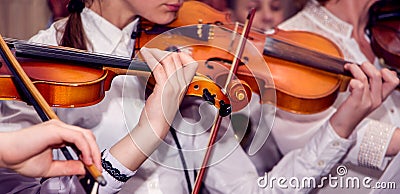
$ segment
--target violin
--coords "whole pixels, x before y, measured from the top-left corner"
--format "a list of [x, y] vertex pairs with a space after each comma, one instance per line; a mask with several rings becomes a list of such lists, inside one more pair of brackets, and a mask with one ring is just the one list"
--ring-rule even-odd
[[[285, 31], [277, 29], [267, 33], [252, 29], [249, 35], [245, 52], [241, 58], [241, 64], [237, 73], [236, 82], [245, 88], [260, 95], [261, 103], [268, 103], [273, 104], [284, 110], [300, 114], [311, 114], [323, 111], [332, 105], [341, 91], [346, 91], [348, 83], [352, 76], [350, 72], [344, 70], [344, 64], [352, 62], [343, 60], [343, 55], [335, 43], [324, 37], [310, 32], [296, 31]], [[144, 29], [139, 38], [141, 45], [146, 45], [164, 50], [190, 50], [194, 59], [205, 62], [199, 66], [198, 71], [207, 76], [219, 84], [225, 79], [227, 72], [235, 56], [234, 49], [238, 46], [239, 35], [243, 30], [242, 26], [233, 24], [229, 19], [226, 12], [220, 12], [207, 5], [194, 1], [184, 2], [176, 20], [163, 27], [157, 25]], [[196, 13], [197, 17], [191, 17], [190, 13]], [[160, 34], [155, 39], [153, 34]], [[177, 24], [185, 26], [176, 28]], [[237, 96], [230, 92], [229, 96]], [[259, 52], [264, 60], [262, 62]], [[146, 39], [151, 36], [150, 40]]]
[[399, 75], [400, 61], [400, 2], [395, 0], [384, 0], [378, 1], [372, 5], [369, 12], [370, 17], [367, 27], [371, 41], [371, 46], [374, 52], [380, 60], [381, 64], [390, 69], [396, 71]]
[[[336, 45], [322, 36], [307, 32], [275, 30], [274, 34], [266, 34], [252, 29], [249, 35], [245, 51], [241, 59], [238, 71], [227, 92], [229, 99], [216, 89], [208, 99], [212, 102], [213, 94], [217, 99], [217, 107], [221, 100], [234, 104], [233, 111], [239, 110], [245, 106], [251, 97], [251, 91], [261, 95], [261, 103], [269, 103], [277, 105], [281, 109], [297, 113], [310, 114], [325, 110], [333, 104], [339, 92], [346, 89], [350, 74], [344, 70], [343, 65], [348, 62], [343, 60], [342, 54]], [[92, 105], [104, 99], [104, 92], [108, 90], [113, 77], [122, 74], [132, 74], [148, 76], [150, 71], [147, 66], [143, 63], [127, 58], [91, 53], [57, 47], [57, 48], [19, 42], [14, 42], [16, 55], [22, 61], [22, 65], [48, 102], [54, 107], [76, 107]], [[139, 43], [164, 50], [188, 50], [192, 52], [193, 58], [201, 62], [198, 72], [211, 79], [218, 84], [226, 77], [231, 63], [234, 57], [234, 49], [238, 43], [241, 27], [230, 23], [227, 13], [219, 12], [204, 4], [196, 1], [189, 1], [184, 3], [175, 21], [161, 29], [155, 25], [151, 28], [144, 29], [137, 39]], [[0, 95], [0, 99], [21, 99], [16, 88], [12, 87]], [[12, 78], [3, 65], [0, 70], [1, 75], [6, 75], [0, 82], [12, 86]], [[203, 96], [202, 92], [205, 88], [194, 85], [187, 91], [199, 91], [196, 96]], [[32, 58], [53, 58], [51, 62], [21, 59], [22, 56]], [[183, 17], [189, 13], [197, 13], [196, 17]], [[190, 23], [195, 25], [177, 28], [177, 26]], [[62, 66], [56, 74], [49, 73], [57, 68]], [[85, 67], [77, 66], [76, 63], [90, 65]], [[58, 80], [60, 75], [65, 75], [65, 80]], [[64, 62], [54, 63], [56, 57]], [[132, 69], [128, 69], [131, 62], [134, 64]], [[162, 34], [154, 38], [157, 33]]]
[[[337, 46], [329, 40], [321, 36], [308, 32], [276, 30], [271, 35], [252, 29], [249, 35], [245, 50], [237, 74], [236, 83], [241, 85], [248, 91], [257, 93], [261, 98], [261, 103], [271, 103], [284, 110], [301, 114], [313, 114], [324, 110], [332, 105], [340, 91], [344, 91], [350, 78], [350, 73], [345, 71], [343, 65], [348, 62], [343, 60], [343, 56]], [[225, 79], [227, 72], [235, 56], [234, 49], [238, 46], [239, 35], [243, 30], [242, 26], [231, 23], [226, 13], [218, 11], [202, 3], [194, 1], [184, 3], [175, 21], [163, 28], [157, 26], [143, 30], [139, 38], [141, 45], [172, 51], [177, 50], [189, 50], [195, 60], [205, 61], [199, 65], [198, 71], [220, 84]], [[183, 16], [188, 13], [197, 13], [197, 17]], [[228, 93], [236, 99], [242, 99], [233, 93]], [[177, 24], [186, 26], [176, 28]], [[162, 33], [154, 38], [153, 34]]]
[[[12, 73], [15, 79], [15, 83], [24, 95], [26, 98], [27, 102], [31, 103], [36, 111], [43, 122], [48, 121], [51, 119], [59, 119], [53, 110], [52, 110], [43, 97], [31, 81], [9, 49], [6, 43], [0, 34], [0, 54], [8, 68]], [[94, 164], [89, 165], [85, 165], [87, 173], [84, 177], [79, 180], [84, 189], [88, 192], [98, 187], [98, 184], [105, 186], [107, 183], [100, 171]], [[74, 160], [69, 150], [65, 147], [61, 147], [60, 149], [64, 156], [68, 160]], [[72, 146], [73, 151], [74, 150], [76, 155], [79, 155], [76, 147]], [[96, 181], [97, 182], [92, 182], [92, 179]]]
[[184, 26], [188, 25], [201, 24], [216, 24], [231, 23], [229, 20], [229, 16], [228, 12], [223, 12], [219, 11], [208, 5], [204, 3], [199, 1], [192, 0], [190, 1], [185, 1], [180, 9], [177, 14], [176, 19], [167, 25], [163, 25], [155, 24], [147, 20], [140, 18], [140, 22], [138, 26], [138, 32], [135, 44], [136, 50], [138, 50], [142, 47], [148, 42], [154, 38], [158, 35], [175, 28]]
[[[95, 53], [74, 49], [64, 47], [44, 45], [15, 40], [7, 39], [7, 44], [13, 48], [14, 53], [22, 67], [46, 101], [53, 107], [73, 108], [93, 105], [101, 101], [104, 97], [106, 91], [110, 89], [111, 83], [113, 78], [118, 75], [134, 75], [142, 77], [151, 77], [151, 71], [145, 62], [138, 59], [132, 59], [124, 57]], [[229, 114], [231, 110], [230, 100], [213, 81], [202, 75], [196, 75], [188, 88], [186, 95], [202, 97], [219, 109], [222, 114]], [[6, 65], [0, 65], [0, 84], [3, 89], [0, 92], [0, 100], [21, 100], [26, 101], [14, 83], [14, 78]], [[0, 64], [4, 64], [1, 58]]]

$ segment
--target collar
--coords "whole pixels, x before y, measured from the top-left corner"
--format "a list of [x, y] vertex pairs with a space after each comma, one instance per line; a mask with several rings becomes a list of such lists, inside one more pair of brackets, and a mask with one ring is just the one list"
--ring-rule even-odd
[[324, 29], [331, 32], [333, 34], [347, 38], [350, 38], [353, 30], [353, 26], [350, 24], [340, 19], [334, 15], [328, 10], [323, 6], [318, 3], [317, 1], [313, 0], [311, 0], [304, 9], [304, 13], [312, 19], [319, 25]]
[[117, 27], [99, 15], [95, 12], [88, 8], [84, 8], [81, 14], [82, 24], [85, 30], [87, 38], [90, 43], [91, 49], [90, 50], [101, 53], [113, 53], [121, 41], [126, 38], [130, 39], [131, 34], [137, 27], [138, 22], [138, 18], [130, 23], [125, 27], [122, 30]]

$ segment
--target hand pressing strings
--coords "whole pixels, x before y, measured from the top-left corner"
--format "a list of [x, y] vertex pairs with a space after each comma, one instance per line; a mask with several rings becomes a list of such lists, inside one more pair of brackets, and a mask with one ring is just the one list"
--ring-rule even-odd
[[381, 105], [391, 92], [396, 88], [399, 83], [396, 73], [387, 69], [377, 70], [372, 64], [365, 62], [360, 66], [353, 64], [346, 64], [345, 69], [350, 71], [354, 77], [349, 84], [349, 89], [351, 93], [347, 99], [341, 104], [337, 111], [330, 120], [332, 126], [341, 137], [347, 138], [352, 132], [361, 120], [364, 118]]

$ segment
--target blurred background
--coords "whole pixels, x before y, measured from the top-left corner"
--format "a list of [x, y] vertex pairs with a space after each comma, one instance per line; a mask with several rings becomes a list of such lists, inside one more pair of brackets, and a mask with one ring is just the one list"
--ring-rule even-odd
[[28, 39], [39, 31], [39, 30], [44, 29], [49, 25], [52, 20], [52, 14], [49, 7], [48, 0], [0, 0], [0, 32], [3, 37], [15, 38], [20, 39]]

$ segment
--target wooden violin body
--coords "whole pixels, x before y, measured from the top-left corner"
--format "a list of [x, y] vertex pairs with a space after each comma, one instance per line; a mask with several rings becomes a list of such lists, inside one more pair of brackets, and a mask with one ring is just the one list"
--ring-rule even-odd
[[381, 60], [382, 58], [385, 64], [396, 69], [400, 69], [400, 1], [396, 0], [388, 0], [384, 1], [378, 1], [371, 7], [370, 12], [370, 17], [368, 27], [371, 41], [371, 45], [375, 53]]
[[[278, 40], [295, 45], [301, 48], [314, 50], [317, 54], [324, 53], [322, 56], [316, 57], [314, 64], [323, 66], [326, 62], [322, 59], [327, 55], [336, 57], [339, 59], [343, 56], [337, 46], [325, 38], [311, 33], [305, 32], [293, 31], [289, 32], [277, 30], [274, 34], [269, 34], [251, 33], [244, 53], [241, 59], [242, 63], [239, 67], [237, 74], [237, 84], [241, 85], [240, 91], [251, 91], [261, 95], [261, 103], [271, 103], [276, 105], [282, 109], [297, 113], [309, 114], [319, 112], [326, 109], [333, 104], [339, 92], [346, 87], [346, 78], [340, 74], [328, 72], [314, 68], [305, 66], [296, 62], [290, 61], [281, 57], [276, 57], [264, 53], [264, 44], [266, 40], [271, 39]], [[235, 55], [233, 50], [239, 41], [238, 34], [224, 26], [210, 25], [202, 25], [199, 24], [173, 29], [158, 36], [147, 43], [148, 46], [166, 50], [173, 48], [192, 53], [193, 58], [199, 61], [203, 61], [197, 70], [219, 84], [223, 82], [228, 74], [228, 70]], [[297, 52], [298, 57], [305, 58], [313, 58], [313, 56], [309, 56], [298, 51], [283, 47], [273, 50], [290, 56], [293, 52]], [[231, 101], [241, 101], [246, 102], [250, 99], [238, 97], [237, 91], [233, 90], [232, 92], [228, 91]], [[344, 71], [342, 66], [346, 62], [341, 60], [343, 64], [339, 64], [340, 71]], [[247, 93], [239, 95], [251, 97]], [[202, 36], [197, 35], [201, 32]]]
[[[347, 62], [342, 60], [340, 51], [332, 42], [320, 36], [305, 32], [288, 32], [276, 30], [274, 34], [265, 34], [252, 30], [249, 35], [236, 77], [230, 84], [226, 92], [229, 99], [224, 98], [223, 91], [213, 91], [219, 100], [231, 103], [233, 111], [239, 110], [246, 106], [250, 100], [252, 92], [259, 94], [261, 98], [261, 103], [270, 103], [276, 105], [282, 109], [297, 113], [309, 114], [319, 112], [331, 106], [335, 100], [338, 92], [346, 88], [346, 78], [340, 74], [346, 74], [342, 66]], [[172, 51], [177, 50], [191, 52], [194, 59], [200, 63], [198, 73], [212, 79], [215, 83], [220, 84], [226, 79], [231, 63], [235, 57], [235, 50], [240, 40], [241, 27], [229, 23], [226, 13], [220, 13], [206, 5], [194, 1], [184, 2], [177, 19], [164, 29], [155, 37], [158, 27], [147, 29], [142, 33], [137, 41], [142, 46]], [[122, 59], [109, 62], [107, 58], [100, 58], [94, 67], [81, 67], [85, 78], [81, 81], [77, 81], [76, 76], [81, 73], [72, 71], [71, 76], [66, 76], [66, 80], [58, 81], [53, 81], [67, 71], [61, 70], [53, 77], [40, 78], [31, 73], [33, 79], [39, 88], [46, 92], [51, 91], [48, 83], [57, 84], [57, 89], [44, 96], [53, 106], [70, 107], [85, 106], [99, 102], [104, 96], [104, 92], [108, 90], [113, 77], [122, 74], [145, 74], [149, 77], [149, 70], [139, 65], [140, 71], [128, 71], [130, 60]], [[187, 91], [195, 91], [197, 96], [203, 96], [202, 92], [209, 84], [201, 77], [202, 84], [196, 84]], [[73, 88], [78, 85], [86, 87], [92, 96], [86, 94], [78, 89], [72, 93]], [[28, 72], [32, 69], [38, 69], [37, 64], [31, 65], [27, 63], [23, 64]], [[65, 53], [65, 60], [70, 60], [75, 53]], [[195, 13], [200, 14], [190, 18], [185, 17], [185, 13]], [[68, 96], [66, 100], [55, 100], [60, 98], [55, 95]], [[44, 63], [42, 68], [58, 67]], [[43, 70], [40, 70], [39, 76], [50, 74]], [[17, 98], [15, 88], [13, 94], [6, 94], [13, 98]], [[53, 56], [54, 55], [43, 54], [38, 57]], [[81, 99], [85, 96], [91, 96], [89, 100]], [[46, 85], [42, 86], [44, 80], [48, 81]], [[193, 10], [196, 6], [200, 10]], [[184, 24], [186, 27], [177, 27]], [[7, 75], [3, 69], [2, 74]], [[68, 100], [78, 101], [72, 103]], [[185, 24], [195, 24], [187, 26]]]
[[[315, 68], [306, 66], [300, 61], [291, 61], [285, 57], [276, 57], [268, 55], [264, 55], [272, 74], [277, 91], [277, 106], [289, 111], [300, 113], [314, 113], [319, 112], [328, 108], [334, 103], [339, 92], [344, 91], [347, 87], [347, 83], [348, 79], [341, 74], [332, 73]], [[287, 43], [291, 43], [302, 48], [313, 50], [319, 52], [314, 54], [309, 54], [298, 51], [297, 59], [308, 58], [313, 60], [317, 66], [329, 66], [320, 54], [343, 58], [342, 54], [339, 49], [334, 43], [323, 37], [312, 33], [299, 31], [277, 31], [273, 34], [269, 35], [268, 39], [272, 39], [282, 40]], [[278, 48], [274, 52], [285, 53], [285, 56], [297, 52], [283, 46]]]
[[185, 1], [179, 11], [177, 15], [176, 19], [167, 25], [158, 25], [142, 19], [139, 25], [139, 33], [140, 33], [138, 41], [136, 43], [137, 48], [141, 48], [148, 42], [156, 36], [174, 28], [181, 27], [188, 25], [199, 24], [215, 24], [219, 23], [221, 24], [226, 23], [230, 23], [229, 16], [227, 12], [221, 12], [204, 3], [197, 1]]
[[[2, 58], [1, 68], [3, 64], [7, 66], [9, 71], [14, 77], [14, 82], [11, 83], [16, 85], [21, 91], [25, 98], [26, 102], [30, 103], [36, 111], [39, 116], [43, 122], [48, 121], [51, 119], [55, 119], [58, 120], [59, 118], [51, 108], [32, 82], [11, 51], [1, 35], [0, 36], [0, 54]], [[85, 169], [88, 174], [81, 178], [80, 182], [85, 190], [88, 192], [93, 189], [94, 185], [91, 179], [93, 179], [104, 187], [107, 183], [100, 171], [94, 164], [86, 165], [85, 163]], [[60, 149], [66, 160], [74, 160], [69, 150], [65, 147], [61, 147]], [[75, 146], [71, 146], [72, 150], [75, 151], [75, 155], [79, 155], [80, 152], [73, 148]], [[91, 177], [87, 176], [89, 173]]]
[[[88, 67], [78, 66], [72, 66], [65, 63], [58, 63], [40, 60], [24, 59], [18, 58], [19, 62], [23, 65], [24, 70], [30, 77], [32, 81], [42, 95], [51, 106], [58, 107], [79, 107], [92, 105], [101, 101], [104, 97], [105, 93], [109, 88], [112, 76], [109, 76], [114, 72], [104, 71]], [[0, 94], [0, 100], [23, 100], [14, 84], [13, 76], [6, 66], [2, 65], [0, 69], [0, 84], [2, 87]]]
[[[256, 30], [252, 30], [249, 35], [245, 51], [241, 59], [242, 64], [236, 74], [237, 78], [236, 85], [241, 85], [240, 91], [227, 92], [232, 101], [248, 102], [251, 95], [242, 93], [245, 91], [255, 92], [261, 96], [261, 103], [270, 103], [276, 105], [280, 108], [292, 112], [306, 114], [316, 113], [325, 110], [333, 104], [339, 92], [346, 89], [349, 78], [343, 75], [350, 75], [342, 69], [345, 62], [338, 47], [331, 41], [321, 36], [308, 32], [275, 30], [273, 34], [265, 34]], [[220, 12], [204, 4], [194, 1], [185, 2], [178, 15], [177, 19], [165, 28], [151, 27], [143, 31], [140, 38], [138, 47], [147, 46], [171, 51], [178, 50], [192, 53], [193, 58], [199, 61], [205, 61], [199, 67], [198, 71], [214, 80], [217, 84], [221, 84], [228, 74], [228, 70], [235, 56], [235, 50], [240, 39], [239, 35], [242, 31], [242, 27], [232, 24], [229, 20], [227, 13]], [[295, 47], [280, 46], [267, 52], [265, 46], [270, 39], [275, 46], [278, 42], [288, 43]], [[197, 13], [196, 17], [191, 17], [189, 13]], [[243, 98], [239, 96], [246, 96], [249, 98]], [[159, 34], [156, 38], [153, 34]]]
[[[19, 42], [14, 44], [17, 48], [15, 53], [25, 57], [18, 57], [18, 60], [24, 70], [49, 105], [56, 107], [62, 107], [67, 108], [88, 106], [96, 104], [104, 98], [106, 91], [110, 89], [111, 83], [114, 77], [118, 75], [134, 75], [147, 78], [151, 78], [151, 73], [146, 63], [139, 60], [132, 60], [127, 58], [116, 56], [92, 53], [68, 49], [64, 47], [53, 47]], [[214, 99], [214, 104], [217, 108], [221, 108], [221, 100], [226, 106], [230, 105], [230, 101], [223, 93], [219, 87], [206, 77], [199, 76], [195, 76], [188, 88], [187, 95], [203, 97], [205, 89]], [[15, 80], [6, 65], [0, 65], [0, 86], [3, 88], [0, 92], [0, 100], [25, 100], [14, 83]], [[3, 59], [0, 59], [0, 63], [3, 64]]]

